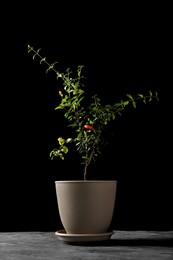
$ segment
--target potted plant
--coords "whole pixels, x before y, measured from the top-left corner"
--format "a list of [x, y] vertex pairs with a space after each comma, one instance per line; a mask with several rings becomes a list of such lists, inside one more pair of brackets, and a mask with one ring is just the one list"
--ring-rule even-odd
[[78, 67], [75, 73], [68, 68], [64, 73], [56, 69], [57, 63], [49, 63], [40, 53], [40, 49], [36, 50], [28, 44], [28, 53], [33, 53], [33, 59], [38, 58], [40, 63], [46, 64], [47, 68], [46, 72], [53, 71], [58, 80], [62, 81], [62, 86], [59, 90], [59, 102], [55, 109], [64, 111], [64, 117], [66, 121], [68, 129], [71, 131], [69, 136], [65, 137], [61, 136], [57, 136], [57, 147], [50, 151], [50, 159], [58, 158], [65, 160], [66, 153], [70, 153], [70, 146], [74, 147], [79, 155], [83, 166], [83, 180], [55, 181], [56, 194], [61, 221], [64, 229], [56, 232], [59, 238], [69, 242], [78, 241], [88, 241], [109, 239], [112, 234], [109, 230], [114, 210], [117, 186], [117, 180], [88, 180], [87, 175], [89, 166], [96, 161], [97, 157], [102, 154], [102, 148], [108, 141], [103, 137], [107, 127], [117, 116], [121, 116], [123, 111], [129, 106], [136, 108], [137, 101], [141, 100], [145, 104], [152, 101], [154, 99], [158, 100], [158, 93], [149, 90], [147, 94], [136, 94], [135, 97], [130, 94], [126, 94], [126, 99], [115, 103], [113, 105], [109, 104], [104, 105], [97, 94], [87, 98], [83, 83], [84, 77], [82, 74], [83, 65]]

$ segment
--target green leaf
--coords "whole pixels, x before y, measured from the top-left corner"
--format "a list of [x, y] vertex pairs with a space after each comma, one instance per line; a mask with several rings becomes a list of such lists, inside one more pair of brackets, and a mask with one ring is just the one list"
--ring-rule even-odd
[[62, 146], [62, 149], [61, 149], [66, 155], [68, 152], [68, 147], [66, 146]]
[[72, 140], [72, 138], [68, 138], [66, 141], [66, 143], [70, 143]]
[[129, 101], [124, 101], [123, 104], [125, 106], [129, 104]]
[[60, 105], [54, 108], [56, 109], [53, 110], [61, 109], [65, 108], [61, 105]]
[[144, 98], [143, 101], [144, 104], [146, 104], [146, 98]]
[[114, 121], [115, 117], [115, 114], [113, 112], [112, 114], [112, 118]]
[[149, 97], [149, 102], [153, 101], [152, 100], [152, 93], [149, 89], [150, 99]]
[[133, 99], [132, 101], [132, 104], [135, 109], [136, 107], [136, 103]]
[[83, 138], [83, 134], [81, 133], [80, 132], [77, 136], [77, 139], [80, 140]]
[[69, 124], [68, 127], [72, 127], [73, 128], [79, 126], [75, 123], [71, 124]]
[[61, 146], [65, 143], [65, 139], [64, 139], [61, 137], [60, 137], [56, 140], [58, 140], [60, 146]]
[[132, 101], [133, 99], [133, 98], [130, 94], [126, 94], [126, 96], [130, 98]]
[[64, 160], [64, 156], [61, 152], [59, 155], [62, 160]]

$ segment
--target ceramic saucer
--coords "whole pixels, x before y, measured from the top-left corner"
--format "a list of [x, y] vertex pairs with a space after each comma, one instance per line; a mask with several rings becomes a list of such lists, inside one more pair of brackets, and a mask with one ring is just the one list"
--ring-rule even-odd
[[67, 234], [65, 230], [58, 230], [60, 231], [56, 231], [55, 234], [56, 235], [58, 236], [60, 240], [65, 241], [63, 242], [73, 243], [78, 242], [76, 243], [83, 242], [93, 242], [104, 241], [110, 239], [110, 238], [114, 232], [112, 231], [104, 233], [94, 234]]

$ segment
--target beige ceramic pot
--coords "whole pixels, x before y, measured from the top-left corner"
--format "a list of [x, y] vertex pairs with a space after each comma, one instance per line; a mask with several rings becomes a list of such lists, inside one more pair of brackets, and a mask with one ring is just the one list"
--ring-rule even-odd
[[107, 232], [112, 220], [114, 209], [116, 194], [117, 185], [117, 181], [55, 181], [56, 192], [57, 198], [58, 207], [61, 221], [66, 233], [71, 234], [94, 234], [103, 233]]

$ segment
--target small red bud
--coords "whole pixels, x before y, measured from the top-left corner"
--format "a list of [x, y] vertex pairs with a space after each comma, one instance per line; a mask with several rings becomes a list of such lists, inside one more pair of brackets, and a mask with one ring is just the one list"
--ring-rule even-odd
[[91, 125], [86, 124], [84, 127], [89, 130], [91, 130], [95, 131], [94, 127]]

